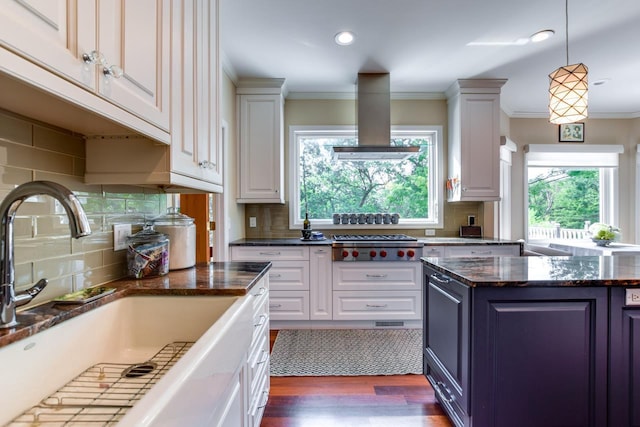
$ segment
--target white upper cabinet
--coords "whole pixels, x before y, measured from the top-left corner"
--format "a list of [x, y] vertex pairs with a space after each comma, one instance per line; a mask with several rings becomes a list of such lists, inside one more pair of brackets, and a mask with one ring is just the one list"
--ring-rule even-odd
[[0, 45], [15, 52], [40, 65], [92, 91], [96, 88], [96, 74], [97, 68], [84, 63], [82, 58], [84, 54], [90, 55], [96, 48], [96, 29], [95, 25], [96, 5], [95, 1], [82, 1], [80, 7], [86, 16], [78, 16], [78, 10], [67, 0], [4, 0], [0, 9]]
[[214, 0], [176, 0], [170, 2], [171, 33], [180, 36], [171, 38], [171, 137], [169, 146], [144, 138], [134, 137], [89, 137], [86, 146], [87, 155], [85, 181], [89, 183], [147, 185], [161, 186], [168, 192], [223, 192], [223, 160], [219, 121], [219, 71], [218, 2]]
[[[99, 66], [97, 75], [99, 93], [113, 102], [161, 128], [168, 131], [170, 119], [169, 65], [170, 55], [170, 2], [166, 0], [132, 0], [127, 1], [98, 1], [97, 51], [104, 56], [105, 64]], [[83, 19], [90, 19], [81, 6], [87, 0], [79, 0], [78, 10]]]
[[448, 102], [449, 137], [448, 152], [448, 177], [446, 185], [448, 201], [494, 201], [500, 199], [500, 89], [507, 80], [501, 79], [475, 79], [471, 80], [459, 80], [447, 90]]
[[283, 91], [284, 79], [254, 79], [240, 82], [237, 89], [237, 97], [239, 145], [239, 194], [236, 202], [243, 203], [284, 203], [284, 148], [283, 123], [284, 95]]
[[88, 0], [75, 1], [61, 0], [4, 0], [0, 9], [0, 70], [30, 85], [117, 123], [165, 143], [169, 143], [170, 107], [169, 41], [170, 37], [169, 0], [104, 1]]

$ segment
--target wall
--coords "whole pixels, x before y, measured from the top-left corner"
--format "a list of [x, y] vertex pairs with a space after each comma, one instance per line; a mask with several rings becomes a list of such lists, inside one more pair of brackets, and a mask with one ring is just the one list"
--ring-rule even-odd
[[47, 180], [59, 183], [72, 190], [79, 198], [90, 221], [92, 232], [90, 236], [76, 240], [71, 238], [66, 215], [60, 204], [52, 198], [45, 196], [29, 199], [18, 208], [15, 220], [15, 250], [16, 282], [18, 291], [24, 289], [42, 278], [49, 278], [49, 284], [29, 305], [37, 305], [70, 292], [115, 280], [126, 275], [126, 251], [113, 252], [113, 236], [111, 224], [126, 215], [127, 223], [131, 218], [152, 217], [166, 211], [166, 196], [144, 189], [126, 186], [111, 186], [87, 185], [83, 183], [85, 156], [85, 143], [82, 137], [65, 130], [52, 127], [0, 110], [0, 198], [4, 199], [11, 190], [20, 184], [34, 180]]
[[[285, 103], [284, 121], [285, 129], [285, 162], [287, 166], [285, 174], [285, 187], [289, 181], [288, 171], [289, 159], [288, 128], [294, 125], [353, 125], [356, 120], [356, 102], [352, 100], [337, 100], [287, 99]], [[289, 230], [289, 205], [267, 204], [247, 204], [245, 215], [246, 238], [300, 237], [299, 230]], [[435, 100], [391, 100], [391, 125], [439, 125], [443, 127], [444, 141], [447, 141], [447, 102], [443, 99]], [[444, 203], [444, 228], [436, 230], [436, 236], [459, 236], [459, 225], [466, 225], [468, 215], [476, 215], [478, 224], [483, 225], [484, 208], [482, 202]], [[424, 238], [424, 229], [394, 229], [390, 232], [407, 234]], [[253, 216], [257, 218], [257, 227], [249, 228], [248, 218]], [[328, 234], [335, 233], [335, 230], [321, 230]], [[348, 233], [350, 230], [340, 228], [340, 233]], [[445, 142], [444, 146], [445, 156], [447, 151]], [[289, 190], [287, 186], [287, 201]]]
[[227, 237], [229, 241], [236, 240], [244, 236], [244, 228], [245, 206], [244, 204], [235, 203], [238, 185], [238, 153], [235, 86], [231, 79], [225, 71], [222, 74], [221, 93], [221, 118], [227, 125], [227, 146], [223, 147], [225, 161], [224, 168], [224, 191], [222, 196], [225, 200], [225, 219], [227, 230]]
[[[636, 239], [637, 226], [636, 193], [636, 160], [637, 146], [640, 142], [640, 119], [590, 119], [585, 121], [585, 144], [618, 144], [624, 146], [624, 153], [620, 156], [619, 179], [619, 227], [623, 230], [622, 238], [625, 243], [640, 243]], [[523, 192], [525, 183], [524, 164], [524, 147], [529, 144], [551, 144], [558, 143], [558, 130], [557, 125], [550, 124], [547, 119], [511, 119], [509, 124], [510, 132], [510, 138], [518, 145], [518, 151], [513, 155], [512, 178], [512, 186], [514, 190], [512, 196], [512, 239], [524, 238], [525, 221]]]

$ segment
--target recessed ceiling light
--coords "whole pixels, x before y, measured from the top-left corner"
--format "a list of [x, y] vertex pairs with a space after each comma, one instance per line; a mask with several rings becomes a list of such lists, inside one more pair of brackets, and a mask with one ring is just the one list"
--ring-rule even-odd
[[600, 86], [608, 83], [612, 79], [608, 78], [601, 78], [603, 79], [596, 80], [591, 83], [594, 86]]
[[338, 33], [335, 36], [335, 42], [339, 45], [345, 46], [353, 43], [355, 39], [355, 34], [349, 31], [343, 31]]
[[537, 32], [530, 36], [530, 41], [535, 43], [543, 41], [548, 39], [554, 35], [555, 34], [554, 30], [548, 29], [544, 30], [542, 30]]

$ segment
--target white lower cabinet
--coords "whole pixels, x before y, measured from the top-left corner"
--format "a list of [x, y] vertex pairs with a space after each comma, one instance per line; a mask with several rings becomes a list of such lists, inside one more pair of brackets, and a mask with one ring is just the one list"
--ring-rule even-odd
[[422, 300], [420, 291], [333, 291], [333, 318], [336, 320], [418, 320], [422, 318]]
[[445, 248], [444, 255], [446, 257], [490, 257], [513, 256], [520, 256], [520, 245], [465, 245], [463, 246], [449, 246]]
[[421, 262], [369, 262], [353, 263], [346, 262], [333, 264], [333, 320], [418, 320], [422, 318], [421, 277]]
[[[253, 335], [246, 362], [242, 374], [243, 394], [244, 400], [242, 422], [243, 427], [255, 427], [259, 426], [268, 398], [270, 384], [269, 380], [270, 374], [269, 370], [270, 348], [269, 325], [270, 321], [269, 312], [269, 277], [264, 277], [260, 282], [254, 286], [250, 292], [249, 297], [253, 299]], [[229, 424], [229, 426], [238, 426], [237, 419], [235, 424]]]
[[309, 316], [310, 320], [331, 320], [333, 313], [332, 288], [332, 253], [331, 248], [318, 248], [311, 248], [310, 253], [309, 304], [310, 310]]

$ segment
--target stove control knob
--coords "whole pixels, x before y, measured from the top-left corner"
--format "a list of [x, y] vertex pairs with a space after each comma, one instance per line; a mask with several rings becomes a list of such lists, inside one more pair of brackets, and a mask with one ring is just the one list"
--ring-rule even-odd
[[359, 254], [360, 253], [356, 250], [352, 251], [352, 256], [355, 258], [357, 258]]
[[381, 250], [380, 252], [380, 256], [383, 258], [385, 258], [387, 256], [387, 252], [385, 250]]
[[348, 251], [344, 250], [346, 251], [342, 251], [342, 256], [343, 258], [347, 258], [349, 255]]
[[370, 257], [372, 258], [376, 257], [377, 254], [375, 250], [371, 250], [369, 253]]
[[409, 250], [408, 249], [407, 254], [409, 258], [413, 258], [415, 256], [415, 252], [413, 250]]
[[403, 250], [398, 250], [397, 254], [399, 258], [400, 257], [404, 257], [405, 254]]

